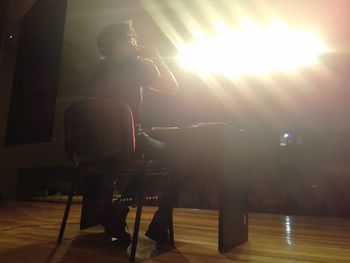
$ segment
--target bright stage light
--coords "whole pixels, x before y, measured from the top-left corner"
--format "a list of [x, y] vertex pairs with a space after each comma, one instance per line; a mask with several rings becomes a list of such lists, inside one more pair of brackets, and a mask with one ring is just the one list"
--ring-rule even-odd
[[263, 27], [251, 22], [243, 24], [239, 29], [234, 30], [223, 24], [217, 25], [217, 34], [211, 38], [203, 33], [196, 34], [196, 38], [193, 43], [188, 44], [183, 44], [179, 49], [179, 62], [185, 68], [196, 72], [200, 74], [208, 74], [217, 73], [232, 77], [242, 74], [265, 74], [271, 72], [282, 72], [292, 70], [305, 65], [309, 65], [317, 61], [317, 57], [326, 50], [324, 45], [318, 36], [311, 32], [294, 29], [282, 23], [274, 23], [267, 27]]

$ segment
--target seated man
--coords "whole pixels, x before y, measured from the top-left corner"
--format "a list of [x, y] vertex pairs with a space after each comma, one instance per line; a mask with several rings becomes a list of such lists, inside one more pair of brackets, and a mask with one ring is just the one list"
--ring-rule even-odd
[[[171, 95], [177, 93], [179, 89], [176, 80], [171, 72], [164, 62], [158, 51], [155, 47], [142, 48], [137, 45], [135, 29], [134, 31], [131, 22], [119, 24], [114, 24], [107, 27], [100, 33], [97, 39], [97, 44], [99, 51], [103, 57], [96, 71], [92, 77], [87, 87], [87, 96], [92, 97], [100, 97], [117, 98], [125, 102], [130, 106], [134, 116], [135, 125], [138, 129], [136, 141], [138, 155], [146, 154], [146, 158], [152, 159], [152, 156], [157, 156], [164, 151], [165, 144], [151, 138], [141, 130], [141, 125], [140, 106], [142, 99], [142, 92], [143, 88], [148, 88], [162, 93]], [[158, 210], [154, 216], [146, 234], [148, 237], [160, 243], [168, 242], [168, 236], [167, 232], [168, 224], [168, 219], [171, 214], [178, 188], [174, 186], [173, 190], [167, 189], [160, 203]], [[113, 203], [113, 207], [107, 211], [104, 221], [105, 229], [106, 233], [111, 237], [117, 238], [121, 243], [128, 244], [131, 239], [129, 233], [125, 231], [127, 214], [129, 210], [127, 203], [117, 201]], [[122, 199], [128, 199], [133, 197], [137, 192], [137, 183], [132, 181], [122, 193]], [[144, 59], [149, 56], [152, 60]]]

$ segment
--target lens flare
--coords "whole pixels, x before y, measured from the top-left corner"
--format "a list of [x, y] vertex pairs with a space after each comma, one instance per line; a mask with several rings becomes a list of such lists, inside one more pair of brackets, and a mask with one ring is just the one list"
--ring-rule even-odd
[[275, 22], [265, 27], [260, 26], [253, 22], [249, 21], [244, 23], [238, 29], [233, 29], [222, 23], [218, 23], [216, 27], [216, 34], [213, 36], [208, 36], [203, 33], [191, 43], [183, 43], [179, 48], [179, 62], [184, 68], [200, 74], [223, 74], [227, 76], [232, 77], [243, 74], [264, 74], [272, 72], [283, 72], [293, 70], [306, 65], [310, 65], [316, 62], [319, 55], [327, 50], [321, 40], [315, 33], [292, 28], [280, 22]]

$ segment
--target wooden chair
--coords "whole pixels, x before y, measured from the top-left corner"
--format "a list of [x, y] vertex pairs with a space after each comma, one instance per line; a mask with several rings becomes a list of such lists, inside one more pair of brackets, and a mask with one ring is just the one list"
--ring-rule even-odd
[[[77, 167], [77, 171], [72, 183], [57, 241], [58, 245], [62, 242], [63, 236], [71, 205], [74, 193], [79, 177], [83, 171], [90, 171], [107, 173], [119, 176], [135, 176], [140, 183], [141, 189], [136, 199], [137, 207], [129, 261], [134, 261], [136, 252], [142, 209], [145, 196], [145, 180], [155, 176], [166, 177], [166, 171], [164, 167], [154, 166], [155, 161], [135, 159], [133, 157], [135, 153], [135, 131], [132, 111], [128, 105], [120, 101], [112, 99], [94, 98], [87, 98], [74, 103], [65, 111], [65, 151], [68, 153], [73, 165]], [[169, 230], [170, 244], [174, 246], [174, 240], [172, 216], [169, 219]]]

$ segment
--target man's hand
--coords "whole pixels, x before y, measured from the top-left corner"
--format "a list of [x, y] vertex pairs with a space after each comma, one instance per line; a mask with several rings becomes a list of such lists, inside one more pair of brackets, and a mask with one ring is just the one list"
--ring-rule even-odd
[[164, 62], [158, 50], [155, 46], [139, 46], [139, 54], [141, 58], [151, 60], [150, 62], [155, 66], [159, 73], [159, 77], [155, 79], [153, 83], [150, 86], [151, 89], [167, 94], [171, 95], [176, 93], [180, 90], [176, 80], [174, 76]]

